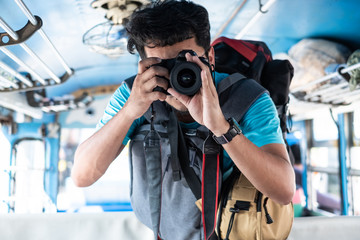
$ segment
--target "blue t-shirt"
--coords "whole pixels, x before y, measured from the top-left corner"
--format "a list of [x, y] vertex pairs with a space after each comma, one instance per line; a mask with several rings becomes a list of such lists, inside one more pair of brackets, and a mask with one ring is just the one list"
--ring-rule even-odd
[[[278, 143], [285, 144], [283, 139], [276, 108], [268, 94], [264, 93], [253, 103], [239, 123], [241, 129], [244, 135], [253, 143], [257, 146], [260, 147], [267, 144], [274, 143]], [[105, 125], [124, 105], [130, 95], [130, 90], [124, 82], [115, 92], [111, 98], [106, 108], [103, 116], [97, 125], [97, 129], [98, 129]], [[143, 123], [145, 119], [144, 117], [140, 117], [133, 122], [123, 142], [124, 145], [126, 145], [137, 127]], [[225, 179], [231, 172], [233, 164], [228, 154], [224, 150], [223, 175]], [[228, 76], [228, 74], [219, 73], [215, 73], [215, 85], [217, 86], [220, 81]], [[195, 129], [200, 126], [197, 122], [192, 123], [181, 123], [182, 127]]]

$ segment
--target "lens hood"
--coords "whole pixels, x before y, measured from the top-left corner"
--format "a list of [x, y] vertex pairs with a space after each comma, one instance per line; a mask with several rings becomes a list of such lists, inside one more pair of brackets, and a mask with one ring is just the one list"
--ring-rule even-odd
[[170, 83], [171, 87], [175, 89], [178, 92], [185, 95], [191, 96], [198, 92], [201, 87], [201, 71], [200, 67], [196, 64], [192, 62], [183, 61], [180, 61], [176, 62], [170, 73]]

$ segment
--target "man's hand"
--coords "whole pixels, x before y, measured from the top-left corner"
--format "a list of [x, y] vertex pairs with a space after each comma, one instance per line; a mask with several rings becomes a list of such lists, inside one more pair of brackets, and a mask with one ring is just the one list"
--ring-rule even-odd
[[146, 58], [148, 59], [141, 60], [138, 65], [138, 73], [136, 77], [132, 88], [131, 93], [126, 103], [122, 109], [126, 109], [127, 115], [133, 119], [141, 117], [147, 110], [150, 107], [151, 103], [157, 100], [164, 101], [167, 95], [164, 93], [157, 91], [152, 91], [156, 86], [161, 87], [166, 90], [168, 87], [168, 81], [161, 77], [169, 78], [169, 74], [167, 69], [159, 66], [151, 66], [162, 61], [158, 58]]
[[178, 93], [173, 89], [169, 87], [168, 92], [186, 106], [189, 112], [194, 119], [194, 120], [203, 125], [204, 125], [215, 134], [219, 136], [227, 132], [229, 125], [224, 116], [220, 107], [218, 96], [211, 74], [209, 67], [202, 63], [200, 59], [196, 56], [192, 56], [187, 52], [186, 57], [187, 61], [193, 62], [197, 64], [202, 70], [201, 75], [202, 82], [202, 86], [198, 93], [191, 97]]

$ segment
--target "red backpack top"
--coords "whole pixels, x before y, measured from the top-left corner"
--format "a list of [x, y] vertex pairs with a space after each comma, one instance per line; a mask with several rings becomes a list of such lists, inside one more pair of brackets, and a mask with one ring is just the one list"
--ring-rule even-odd
[[249, 78], [253, 79], [259, 83], [269, 91], [271, 97], [277, 108], [280, 120], [281, 120], [281, 128], [284, 134], [287, 130], [286, 115], [289, 99], [289, 88], [294, 72], [294, 70], [291, 64], [288, 60], [272, 60], [272, 54], [265, 42], [231, 39], [224, 37], [220, 37], [212, 43], [215, 53], [215, 70], [219, 72], [232, 74], [233, 73], [238, 72]]

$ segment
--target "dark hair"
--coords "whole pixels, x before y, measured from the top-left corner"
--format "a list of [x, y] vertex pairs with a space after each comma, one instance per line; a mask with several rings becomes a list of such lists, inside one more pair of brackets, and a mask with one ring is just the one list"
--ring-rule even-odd
[[195, 37], [196, 43], [207, 51], [210, 49], [210, 27], [207, 10], [201, 6], [185, 0], [178, 1], [174, 0], [166, 0], [164, 1], [158, 1], [143, 9], [134, 12], [126, 26], [129, 37], [128, 44], [128, 51], [134, 55], [135, 48], [143, 59], [145, 56], [144, 46], [153, 47], [157, 47], [170, 46], [176, 43]]

